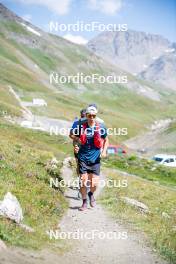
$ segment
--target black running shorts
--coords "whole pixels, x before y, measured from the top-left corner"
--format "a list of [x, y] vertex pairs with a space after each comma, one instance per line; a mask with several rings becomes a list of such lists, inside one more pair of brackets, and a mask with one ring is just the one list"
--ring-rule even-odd
[[100, 175], [100, 162], [96, 163], [87, 162], [81, 161], [79, 159], [78, 165], [79, 163], [79, 173], [82, 174], [88, 173], [88, 174], [92, 173], [90, 174], [94, 174], [98, 176]]

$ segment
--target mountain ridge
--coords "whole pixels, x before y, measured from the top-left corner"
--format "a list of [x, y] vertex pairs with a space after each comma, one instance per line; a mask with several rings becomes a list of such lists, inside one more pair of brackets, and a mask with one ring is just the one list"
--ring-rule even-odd
[[[125, 32], [105, 32], [100, 34], [88, 42], [87, 47], [96, 54], [100, 56], [110, 62], [114, 64], [136, 76], [143, 78], [143, 71], [147, 71], [148, 67], [155, 62], [155, 60], [168, 53], [171, 49], [175, 50], [175, 46], [176, 44], [171, 42], [165, 38], [159, 35], [153, 34], [148, 34], [141, 31], [129, 30]], [[176, 80], [172, 77], [174, 82], [171, 86], [167, 83], [171, 83], [170, 76], [165, 76], [166, 81], [164, 83], [162, 77], [155, 83], [161, 83], [169, 88], [173, 88], [176, 84]], [[173, 61], [172, 71], [174, 71], [176, 58], [174, 56], [174, 63]], [[161, 76], [160, 69], [158, 69], [157, 73], [159, 78]], [[150, 81], [154, 81], [154, 78], [144, 78], [145, 79]]]

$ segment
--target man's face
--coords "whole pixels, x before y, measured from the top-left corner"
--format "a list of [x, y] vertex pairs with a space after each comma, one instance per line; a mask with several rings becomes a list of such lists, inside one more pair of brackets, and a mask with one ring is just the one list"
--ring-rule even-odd
[[86, 113], [82, 113], [81, 116], [81, 118], [85, 118], [86, 117]]
[[89, 113], [88, 115], [87, 113], [87, 119], [91, 121], [94, 121], [96, 117], [96, 115], [94, 114]]

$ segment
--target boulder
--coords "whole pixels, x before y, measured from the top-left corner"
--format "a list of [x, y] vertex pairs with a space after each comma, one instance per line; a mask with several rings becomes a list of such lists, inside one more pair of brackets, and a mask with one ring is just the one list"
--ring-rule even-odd
[[26, 231], [30, 233], [32, 233], [36, 231], [32, 228], [24, 224], [20, 223], [19, 226]]
[[57, 165], [59, 162], [54, 156], [50, 162], [52, 165]]
[[168, 219], [171, 217], [165, 212], [162, 212], [162, 217]]
[[4, 197], [3, 201], [0, 201], [0, 215], [4, 217], [8, 218], [16, 222], [16, 223], [20, 223], [23, 219], [22, 209], [16, 197], [9, 192], [4, 196]]
[[149, 208], [144, 204], [134, 199], [133, 199], [126, 197], [122, 197], [121, 200], [123, 200], [126, 204], [131, 205], [137, 208], [141, 211], [145, 213], [149, 213]]

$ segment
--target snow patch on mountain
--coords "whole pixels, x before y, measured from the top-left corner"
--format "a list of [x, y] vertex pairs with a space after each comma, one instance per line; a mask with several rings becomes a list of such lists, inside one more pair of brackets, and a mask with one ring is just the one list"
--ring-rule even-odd
[[22, 27], [23, 26], [29, 31], [36, 35], [41, 37], [41, 34], [37, 31], [29, 26], [25, 25], [27, 24], [21, 23]]

